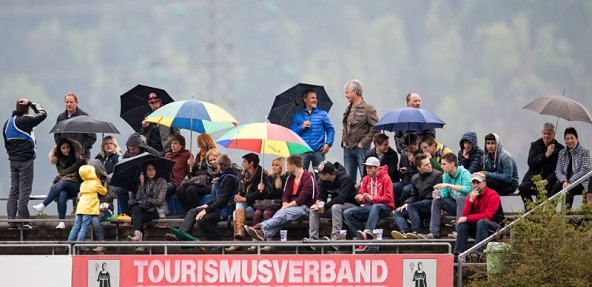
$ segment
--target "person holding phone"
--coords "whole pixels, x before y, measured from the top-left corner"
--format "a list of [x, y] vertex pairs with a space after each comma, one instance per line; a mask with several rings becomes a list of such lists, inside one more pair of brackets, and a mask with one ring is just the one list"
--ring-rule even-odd
[[[472, 191], [466, 198], [465, 206], [461, 216], [458, 220], [457, 235], [454, 254], [457, 255], [465, 251], [467, 248], [469, 236], [473, 236], [476, 244], [487, 238], [489, 234], [501, 228], [501, 224], [504, 219], [504, 214], [500, 197], [497, 192], [487, 187], [485, 177], [482, 173], [476, 172], [471, 175], [471, 179]], [[476, 251], [483, 254], [483, 246]]]

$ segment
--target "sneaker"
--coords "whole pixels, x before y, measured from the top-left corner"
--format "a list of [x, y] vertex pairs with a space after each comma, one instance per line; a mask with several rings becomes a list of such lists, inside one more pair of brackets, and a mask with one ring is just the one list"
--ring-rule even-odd
[[251, 226], [248, 230], [249, 235], [254, 239], [258, 241], [264, 241], [264, 234], [262, 230], [259, 230], [252, 227]]
[[451, 232], [453, 233], [448, 234], [448, 235], [447, 237], [455, 239], [457, 238], [457, 232], [455, 231]]
[[42, 213], [44, 211], [45, 207], [46, 206], [42, 203], [35, 205], [32, 206], [35, 211], [39, 213]]
[[24, 223], [22, 226], [23, 229], [28, 230], [34, 229], [33, 228], [33, 226], [32, 225], [28, 223]]
[[471, 253], [468, 257], [468, 261], [471, 263], [485, 263], [486, 261], [485, 255], [482, 253]]
[[411, 232], [409, 233], [404, 234], [406, 235], [406, 239], [419, 239], [419, 237], [417, 233]]
[[166, 233], [165, 236], [165, 240], [168, 241], [177, 241], [177, 239], [175, 235], [170, 233]]
[[[416, 236], [418, 240], [419, 239], [428, 239], [425, 237], [426, 236], [420, 233], [414, 232], [412, 234]], [[407, 234], [407, 235], [409, 239], [409, 234]]]
[[140, 246], [136, 248], [135, 251], [138, 252], [144, 252], [146, 251], [146, 247], [142, 246]]
[[361, 240], [367, 240], [374, 239], [372, 232], [370, 230], [366, 230], [362, 231], [358, 230], [357, 233], [358, 238]]
[[[331, 238], [327, 237], [328, 236], [324, 236], [323, 235], [322, 240], [328, 241], [332, 241]], [[331, 247], [334, 251], [338, 251], [339, 250], [338, 246], [331, 246]]]
[[273, 250], [273, 246], [265, 246], [263, 247], [259, 250], [266, 252], [272, 251]]
[[56, 227], [56, 229], [59, 229], [64, 230], [66, 226], [65, 222], [59, 222], [59, 223]]
[[80, 247], [80, 251], [85, 252], [89, 252], [91, 249], [89, 247], [83, 246], [84, 247]]
[[106, 248], [102, 246], [99, 246], [91, 250], [94, 252], [100, 253], [101, 252], [105, 252]]
[[170, 227], [167, 223], [163, 222], [159, 222], [153, 227], [164, 229], [170, 228], [171, 226]]
[[359, 252], [364, 251], [366, 251], [368, 248], [368, 246], [362, 245], [364, 246], [360, 246], [355, 249], [355, 251]]
[[431, 234], [428, 234], [424, 235], [425, 239], [439, 239], [439, 237], [437, 237], [434, 235], [430, 233]]
[[[316, 246], [312, 245], [309, 245], [307, 246], [310, 250], [315, 251], [316, 251]], [[310, 243], [308, 242], [312, 241], [307, 238], [303, 238], [303, 243]]]
[[9, 225], [9, 230], [18, 230], [18, 226], [16, 225]]
[[456, 220], [454, 219], [449, 222], [444, 224], [445, 226], [450, 227], [454, 227], [456, 224]]
[[398, 231], [394, 230], [391, 232], [391, 236], [395, 239], [406, 239], [408, 238], [405, 233], [404, 233]]

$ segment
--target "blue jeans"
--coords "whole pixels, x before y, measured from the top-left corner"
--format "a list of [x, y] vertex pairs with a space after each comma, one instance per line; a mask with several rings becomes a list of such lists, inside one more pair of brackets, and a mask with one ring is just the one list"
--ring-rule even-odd
[[394, 196], [395, 206], [398, 207], [402, 206], [405, 201], [410, 197], [412, 189], [412, 183], [406, 184], [402, 182], [396, 182], [394, 183], [393, 184], [393, 190]]
[[[454, 253], [459, 254], [467, 250], [469, 236], [474, 236], [475, 240], [475, 244], [479, 243], [489, 236], [490, 232], [494, 232], [502, 227], [498, 223], [484, 219], [482, 219], [475, 223], [475, 222], [470, 223], [466, 222], [459, 224], [457, 230], [457, 235]], [[483, 252], [484, 247], [478, 248], [478, 252]]]
[[128, 215], [130, 215], [129, 202], [130, 198], [133, 198], [136, 194], [129, 191], [119, 187], [115, 188], [115, 192], [117, 196], [119, 208], [119, 214], [123, 214], [124, 213]]
[[78, 214], [77, 213], [74, 225], [69, 235], [68, 240], [69, 241], [74, 241], [76, 238], [76, 241], [84, 241], [86, 237], [86, 233], [89, 226], [93, 217], [93, 215]]
[[[246, 202], [242, 202], [240, 203], [236, 203], [236, 207], [235, 210], [246, 210], [246, 218], [253, 218], [254, 213], [255, 211], [253, 207], [251, 206]], [[236, 216], [234, 211], [233, 214], [233, 219], [236, 220]]]
[[313, 170], [317, 168], [320, 163], [325, 160], [325, 156], [321, 151], [318, 151], [314, 152], [309, 152], [302, 154], [301, 155], [303, 159], [303, 166], [304, 170], [308, 170], [309, 169], [309, 165], [312, 161], [312, 168]]
[[59, 219], [65, 219], [66, 212], [67, 208], [67, 202], [69, 197], [75, 197], [79, 194], [80, 183], [77, 183], [64, 180], [59, 180], [50, 190], [46, 198], [43, 203], [47, 207], [52, 201], [57, 200], [57, 206]]
[[366, 221], [365, 229], [370, 230], [374, 230], [376, 227], [380, 219], [391, 215], [391, 210], [387, 205], [381, 204], [374, 204], [370, 205], [366, 204], [367, 205], [347, 209], [343, 213], [343, 217], [351, 235], [356, 235], [358, 230], [362, 230], [361, 221]]
[[301, 205], [299, 206], [291, 207], [278, 210], [273, 217], [268, 220], [261, 222], [261, 229], [264, 234], [264, 239], [272, 238], [282, 227], [291, 222], [300, 220], [304, 220], [308, 219], [309, 215], [309, 208], [305, 205]]
[[406, 219], [410, 219], [411, 223], [411, 229], [413, 232], [420, 233], [421, 231], [421, 218], [430, 218], [431, 210], [432, 200], [420, 200], [422, 201], [413, 202], [408, 204], [407, 210], [401, 212], [395, 211], [393, 215], [394, 221], [397, 226], [402, 233], [406, 233], [409, 232], [409, 226], [407, 223]]
[[[431, 209], [430, 232], [438, 239], [440, 235], [441, 215], [441, 210], [443, 210], [450, 214], [456, 214], [456, 223], [461, 215], [465, 205], [466, 196], [460, 196], [455, 199], [451, 198], [438, 198], [433, 200]], [[456, 224], [455, 227], [456, 230]]]
[[93, 229], [93, 233], [96, 241], [104, 241], [104, 231], [102, 227], [101, 222], [105, 221], [107, 217], [108, 218], [113, 214], [109, 211], [103, 210], [101, 210], [99, 216], [93, 216], [91, 221], [91, 225]]
[[369, 152], [369, 148], [361, 148], [355, 147], [353, 148], [343, 148], [344, 152], [344, 165], [347, 173], [352, 179], [354, 183], [357, 183], [357, 176], [358, 170], [361, 178], [363, 174], [363, 163], [365, 162], [365, 158], [368, 152]]

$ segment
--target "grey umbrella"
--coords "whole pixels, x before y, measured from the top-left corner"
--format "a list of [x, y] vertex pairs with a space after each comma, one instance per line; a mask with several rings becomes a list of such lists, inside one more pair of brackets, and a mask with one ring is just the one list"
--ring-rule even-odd
[[579, 121], [592, 124], [592, 117], [589, 111], [580, 103], [572, 99], [562, 96], [545, 96], [534, 100], [523, 107], [522, 109], [532, 110], [540, 114], [556, 116], [564, 119], [568, 121]]
[[106, 121], [99, 120], [90, 116], [85, 115], [81, 115], [59, 122], [51, 129], [50, 133], [110, 133], [119, 134], [119, 132], [115, 126], [111, 123]]

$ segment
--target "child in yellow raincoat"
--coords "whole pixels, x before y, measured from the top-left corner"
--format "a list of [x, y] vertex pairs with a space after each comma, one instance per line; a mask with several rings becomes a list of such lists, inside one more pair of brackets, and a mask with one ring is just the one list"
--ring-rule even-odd
[[79, 173], [83, 181], [80, 187], [79, 198], [78, 204], [76, 210], [76, 217], [74, 225], [69, 236], [68, 241], [84, 241], [87, 230], [91, 222], [93, 216], [97, 216], [100, 214], [98, 194], [103, 195], [107, 194], [107, 189], [102, 185], [96, 174], [94, 166], [84, 165], [79, 168]]

